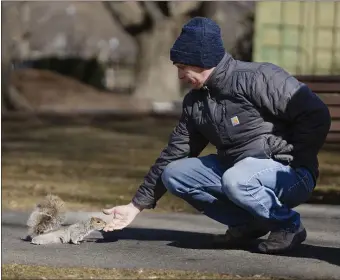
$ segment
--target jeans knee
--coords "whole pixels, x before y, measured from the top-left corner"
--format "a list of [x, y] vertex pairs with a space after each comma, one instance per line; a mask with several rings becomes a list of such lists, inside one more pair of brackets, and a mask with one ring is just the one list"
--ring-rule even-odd
[[238, 173], [231, 169], [227, 170], [227, 172], [226, 170], [221, 179], [222, 188], [223, 192], [227, 195], [230, 200], [237, 204], [241, 204], [244, 203], [244, 198], [245, 190], [246, 186], [244, 182], [244, 178], [242, 178], [241, 174], [236, 174]]
[[162, 173], [161, 178], [164, 185], [169, 192], [176, 195], [180, 192], [182, 192], [180, 188], [181, 188], [181, 186], [178, 182], [183, 173], [182, 163], [181, 161], [183, 160], [178, 160], [168, 164]]

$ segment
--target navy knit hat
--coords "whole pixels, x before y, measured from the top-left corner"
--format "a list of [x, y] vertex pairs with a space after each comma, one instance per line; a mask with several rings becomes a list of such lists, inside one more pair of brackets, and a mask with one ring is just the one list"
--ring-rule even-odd
[[182, 64], [196, 66], [207, 69], [214, 67], [221, 61], [225, 53], [220, 28], [215, 22], [207, 18], [201, 17], [195, 17], [183, 26], [180, 36], [178, 37], [170, 51], [170, 60], [174, 63], [180, 63]]

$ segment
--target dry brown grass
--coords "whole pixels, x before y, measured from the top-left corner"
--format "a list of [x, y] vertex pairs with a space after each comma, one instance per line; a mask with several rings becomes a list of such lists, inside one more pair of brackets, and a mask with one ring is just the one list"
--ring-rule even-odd
[[[69, 123], [65, 124], [50, 123], [45, 120], [35, 121], [4, 121], [2, 126], [2, 204], [4, 209], [31, 209], [38, 200], [48, 193], [53, 193], [62, 197], [67, 203], [70, 209], [79, 210], [98, 210], [104, 207], [129, 202], [150, 166], [158, 156], [167, 141], [168, 134], [177, 121], [169, 120], [163, 120], [148, 119], [137, 121], [94, 121], [84, 124]], [[340, 189], [340, 158], [339, 153], [329, 152], [322, 152], [320, 156], [320, 167], [321, 171], [320, 180], [316, 190], [323, 194], [333, 190], [338, 194]], [[175, 211], [196, 212], [183, 201], [167, 194], [160, 200], [157, 211]], [[202, 154], [213, 152], [212, 147], [208, 147]]]
[[[69, 268], [59, 268], [40, 266], [32, 266], [26, 265], [12, 264], [10, 265], [2, 265], [2, 278], [5, 279], [235, 279], [235, 276], [225, 274], [209, 273], [205, 273], [193, 271], [160, 270], [132, 269], [131, 270], [125, 269], [104, 269], [83, 267]], [[237, 279], [255, 279], [262, 280], [275, 279], [268, 277], [262, 277], [260, 274], [252, 277], [242, 277], [238, 276]]]
[[[65, 200], [71, 209], [97, 210], [106, 205], [114, 205], [128, 202], [131, 198], [154, 159], [158, 156], [167, 138], [159, 138], [161, 127], [155, 127], [153, 119], [144, 122], [145, 130], [142, 126], [130, 123], [126, 125], [118, 122], [102, 124], [84, 125], [53, 125], [30, 122], [3, 122], [2, 191], [4, 208], [25, 209], [32, 207], [36, 201], [49, 192], [59, 195]], [[164, 209], [180, 211], [188, 207], [183, 202], [166, 194], [158, 210]], [[169, 127], [163, 130], [169, 132]]]

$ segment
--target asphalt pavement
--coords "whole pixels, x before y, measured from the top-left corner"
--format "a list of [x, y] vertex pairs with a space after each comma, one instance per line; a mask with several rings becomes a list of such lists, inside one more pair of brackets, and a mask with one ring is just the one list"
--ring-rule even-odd
[[[340, 206], [312, 205], [302, 205], [297, 208], [301, 214], [305, 226], [308, 232], [307, 240], [295, 251], [285, 255], [266, 255], [256, 252], [256, 243], [249, 248], [235, 249], [211, 248], [210, 243], [212, 234], [225, 233], [226, 227], [202, 215], [157, 213], [150, 211], [141, 213], [130, 226], [122, 230], [103, 234], [99, 232], [92, 233], [82, 245], [60, 244], [38, 246], [22, 240], [27, 231], [25, 224], [29, 213], [7, 211], [2, 213], [2, 263], [36, 264], [58, 266], [82, 266], [108, 268], [128, 268], [173, 269], [217, 272], [245, 276], [258, 275], [282, 277], [290, 277], [294, 279], [340, 279]], [[68, 212], [66, 223], [70, 224], [94, 215], [104, 217], [101, 213]]]

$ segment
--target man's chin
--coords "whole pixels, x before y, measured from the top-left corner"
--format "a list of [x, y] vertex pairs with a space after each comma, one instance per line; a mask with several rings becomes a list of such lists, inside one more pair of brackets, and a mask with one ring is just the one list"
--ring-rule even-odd
[[202, 86], [200, 84], [194, 83], [192, 83], [190, 84], [192, 89], [200, 89]]

